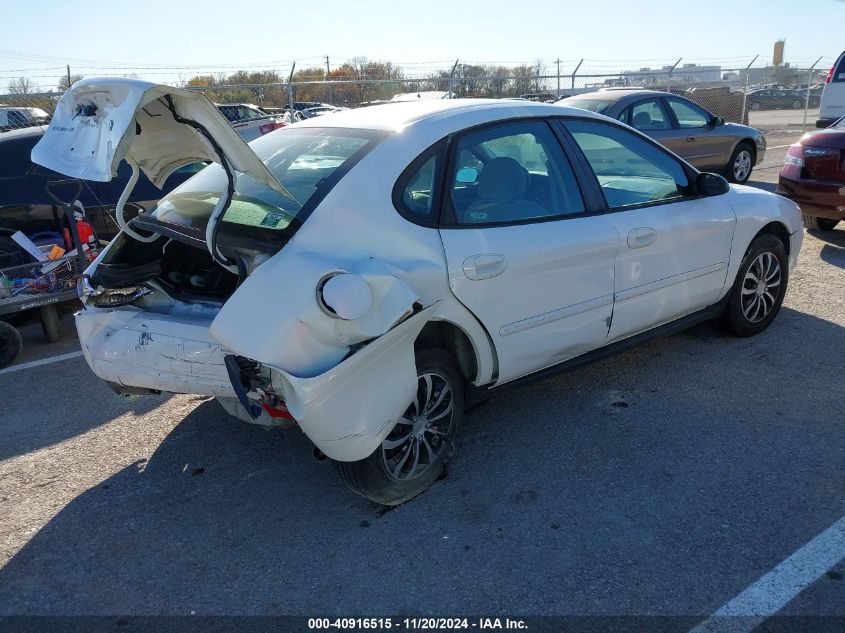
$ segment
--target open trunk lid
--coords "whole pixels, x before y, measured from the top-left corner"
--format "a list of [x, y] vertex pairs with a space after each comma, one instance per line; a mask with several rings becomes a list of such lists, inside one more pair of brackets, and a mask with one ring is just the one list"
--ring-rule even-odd
[[76, 83], [61, 97], [46, 133], [31, 151], [32, 162], [71, 177], [106, 182], [111, 180], [121, 160], [128, 159], [134, 162], [157, 187], [161, 188], [169, 175], [181, 166], [198, 161], [227, 162], [238, 172], [247, 174], [286, 196], [290, 195], [206, 96], [201, 93], [128, 78], [89, 78]]

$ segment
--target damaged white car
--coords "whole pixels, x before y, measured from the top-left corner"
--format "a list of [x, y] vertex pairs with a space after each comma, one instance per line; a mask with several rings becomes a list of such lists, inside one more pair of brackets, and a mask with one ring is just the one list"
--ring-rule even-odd
[[214, 395], [226, 411], [244, 420], [267, 425], [298, 425], [321, 452], [337, 462], [342, 477], [354, 491], [381, 504], [398, 504], [421, 492], [439, 476], [450, 457], [465, 407], [506, 387], [557, 372], [656, 335], [715, 317], [734, 333], [745, 337], [767, 328], [779, 309], [803, 239], [798, 207], [784, 198], [742, 186], [729, 187], [719, 175], [701, 173], [643, 135], [601, 115], [558, 106], [516, 101], [446, 100], [383, 105], [307, 120], [245, 144], [204, 95], [135, 80], [110, 78], [79, 81], [63, 97], [46, 134], [32, 152], [33, 161], [68, 176], [108, 181], [122, 159], [160, 185], [175, 169], [198, 160], [214, 163], [162, 199], [156, 208], [127, 223], [118, 207], [122, 232], [89, 268], [79, 287], [84, 308], [75, 316], [83, 351], [93, 371], [121, 393], [168, 392]]

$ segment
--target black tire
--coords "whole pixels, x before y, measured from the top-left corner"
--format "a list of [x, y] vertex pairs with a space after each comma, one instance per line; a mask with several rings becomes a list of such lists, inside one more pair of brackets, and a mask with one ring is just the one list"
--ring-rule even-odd
[[[785, 246], [779, 238], [769, 233], [757, 237], [750, 245], [741, 263], [734, 283], [729, 293], [728, 304], [718, 323], [726, 330], [739, 337], [747, 337], [752, 336], [766, 329], [778, 313], [784, 298], [788, 281], [788, 259]], [[771, 278], [772, 283], [777, 280], [777, 287], [770, 286], [760, 295], [754, 287], [755, 283], [749, 274], [754, 278], [767, 278], [767, 272], [763, 272], [759, 266], [767, 266], [758, 262], [770, 262], [773, 257], [779, 266], [778, 275]], [[757, 302], [762, 302], [762, 307], [754, 308], [760, 304], [755, 302], [755, 294]], [[768, 290], [776, 290], [776, 294]], [[766, 271], [773, 269], [768, 266]]]
[[[422, 444], [412, 438], [414, 427], [409, 423], [399, 423], [380, 447], [370, 457], [354, 462], [337, 462], [337, 468], [341, 478], [353, 492], [376, 503], [387, 506], [394, 506], [409, 500], [425, 490], [440, 477], [452, 455], [453, 447], [464, 411], [464, 389], [465, 381], [455, 360], [449, 353], [441, 349], [430, 349], [417, 352], [417, 370], [419, 378], [418, 400], [427, 388], [423, 378], [426, 374], [440, 377], [431, 381], [434, 385], [431, 400], [436, 400], [445, 388], [436, 389], [441, 380], [450, 390], [441, 404], [432, 408], [431, 412], [438, 416], [451, 405], [448, 421], [440, 425], [440, 430], [421, 430], [420, 434], [425, 440], [427, 447], [425, 452]], [[416, 442], [416, 461], [409, 471], [409, 477], [402, 479], [403, 470], [407, 464], [414, 452]], [[425, 457], [430, 462], [416, 475], [410, 477]], [[415, 415], [416, 407], [414, 402], [403, 417], [410, 419]], [[409, 427], [406, 442], [387, 448], [389, 444], [401, 443], [405, 429]], [[440, 431], [447, 429], [442, 437], [433, 433]], [[394, 466], [392, 473], [388, 463]], [[447, 403], [451, 393], [451, 403]]]
[[59, 320], [59, 313], [56, 304], [50, 304], [39, 308], [42, 329], [45, 337], [48, 342], [53, 343], [58, 342], [61, 337], [61, 330]]
[[803, 215], [803, 221], [804, 225], [808, 230], [819, 231], [829, 231], [834, 229], [840, 221], [838, 220], [817, 217], [815, 216]]
[[4, 321], [0, 321], [0, 368], [7, 366], [17, 357], [22, 348], [22, 339], [20, 334], [17, 329], [10, 324]]
[[[754, 166], [755, 154], [754, 148], [748, 142], [742, 142], [737, 145], [732, 154], [725, 171], [726, 178], [731, 182], [739, 184], [745, 184], [750, 177]], [[744, 172], [738, 174], [737, 164], [744, 152], [747, 153], [747, 157], [750, 162]]]

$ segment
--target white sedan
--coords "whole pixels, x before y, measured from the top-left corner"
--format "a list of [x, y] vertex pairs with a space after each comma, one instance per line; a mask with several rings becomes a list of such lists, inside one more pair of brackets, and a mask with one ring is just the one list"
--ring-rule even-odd
[[160, 185], [177, 167], [200, 160], [214, 163], [164, 197], [155, 209], [127, 223], [117, 211], [123, 231], [89, 268], [79, 287], [84, 308], [75, 316], [83, 351], [92, 371], [122, 393], [169, 392], [214, 395], [226, 411], [244, 420], [266, 425], [299, 426], [320, 452], [336, 461], [343, 478], [356, 493], [388, 506], [408, 500], [434, 482], [450, 459], [465, 407], [506, 387], [541, 378], [667, 332], [713, 318], [734, 335], [749, 336], [764, 330], [777, 315], [802, 243], [801, 213], [790, 200], [700, 172], [644, 135], [603, 116], [580, 110], [521, 101], [444, 100], [389, 104], [312, 119], [261, 137], [247, 146], [204, 95], [135, 80], [110, 78], [79, 81], [62, 99], [47, 133], [33, 151], [33, 161], [73, 177], [108, 181], [122, 159]]

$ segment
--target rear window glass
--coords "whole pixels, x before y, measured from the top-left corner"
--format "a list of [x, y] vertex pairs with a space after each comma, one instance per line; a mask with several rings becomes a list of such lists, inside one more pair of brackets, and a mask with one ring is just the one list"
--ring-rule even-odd
[[590, 99], [568, 98], [559, 102], [560, 104], [565, 106], [583, 109], [598, 113], [601, 113], [613, 104], [613, 101], [600, 99]]
[[[288, 128], [259, 138], [250, 145], [269, 170], [291, 195], [291, 199], [265, 185], [248, 174], [236, 174], [235, 193], [220, 225], [221, 236], [226, 233], [227, 225], [275, 230], [285, 230], [294, 218], [304, 219], [319, 199], [327, 193], [345, 171], [372, 148], [380, 136], [370, 131], [323, 128]], [[204, 229], [211, 214], [227, 184], [226, 174], [220, 165], [212, 164], [161, 199], [151, 214], [159, 221], [182, 226]]]

